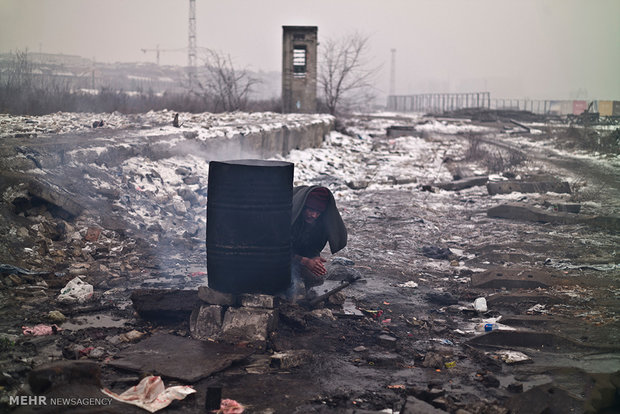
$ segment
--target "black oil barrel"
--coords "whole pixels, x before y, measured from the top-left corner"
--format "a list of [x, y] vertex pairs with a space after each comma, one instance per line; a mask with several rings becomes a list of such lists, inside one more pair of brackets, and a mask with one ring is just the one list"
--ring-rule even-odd
[[227, 293], [258, 293], [273, 294], [287, 289], [291, 281], [291, 218], [294, 163], [258, 160], [234, 160], [232, 161], [211, 161], [209, 167], [207, 213], [207, 266], [209, 287]]

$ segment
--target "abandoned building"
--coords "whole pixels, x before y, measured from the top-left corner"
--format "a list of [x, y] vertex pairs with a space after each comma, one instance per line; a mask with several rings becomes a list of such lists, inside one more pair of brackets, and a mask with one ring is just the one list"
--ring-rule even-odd
[[282, 72], [282, 107], [284, 113], [315, 113], [317, 108], [316, 100], [317, 78], [317, 50], [318, 40], [317, 36], [318, 28], [314, 26], [283, 26], [283, 49]]

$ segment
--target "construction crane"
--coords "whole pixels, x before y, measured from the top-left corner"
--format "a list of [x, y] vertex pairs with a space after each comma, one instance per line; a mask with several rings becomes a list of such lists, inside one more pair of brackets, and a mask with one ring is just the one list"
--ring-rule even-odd
[[196, 57], [197, 53], [196, 38], [196, 21], [195, 0], [189, 0], [189, 14], [188, 37], [188, 73], [189, 83], [190, 89], [193, 85], [195, 80], [196, 74]]
[[140, 50], [144, 53], [151, 52], [155, 52], [156, 54], [156, 63], [159, 67], [160, 63], [160, 54], [164, 52], [176, 52], [185, 51], [185, 48], [169, 49], [161, 49], [159, 45], [160, 44], [156, 45], [156, 48], [146, 49], [148, 48], [143, 48]]

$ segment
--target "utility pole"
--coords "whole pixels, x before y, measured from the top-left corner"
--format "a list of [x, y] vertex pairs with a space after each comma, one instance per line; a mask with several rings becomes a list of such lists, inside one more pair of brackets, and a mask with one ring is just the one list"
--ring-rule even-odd
[[390, 78], [389, 95], [394, 95], [395, 93], [395, 77], [396, 71], [395, 73], [396, 57], [396, 49], [391, 49], [391, 61]]
[[195, 4], [195, 0], [189, 0], [189, 17], [188, 40], [188, 69], [189, 87], [192, 88], [195, 82], [196, 72], [196, 57], [197, 53], [196, 48], [196, 23]]

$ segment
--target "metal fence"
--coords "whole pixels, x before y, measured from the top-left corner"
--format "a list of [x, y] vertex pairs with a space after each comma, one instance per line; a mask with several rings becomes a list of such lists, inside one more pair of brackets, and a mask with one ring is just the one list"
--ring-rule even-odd
[[585, 111], [596, 112], [605, 117], [620, 117], [620, 101], [600, 100], [546, 100], [490, 98], [490, 92], [475, 92], [471, 93], [441, 93], [406, 95], [389, 95], [387, 109], [391, 111], [404, 112], [419, 112], [442, 113], [448, 111], [470, 108], [484, 108], [494, 110], [518, 110], [529, 111], [537, 114], [566, 116], [567, 115], [580, 115]]
[[483, 107], [488, 108], [490, 105], [490, 92], [474, 92], [472, 93], [441, 93], [408, 95], [392, 95], [388, 96], [388, 110], [403, 112], [442, 112], [466, 108], [479, 108]]

